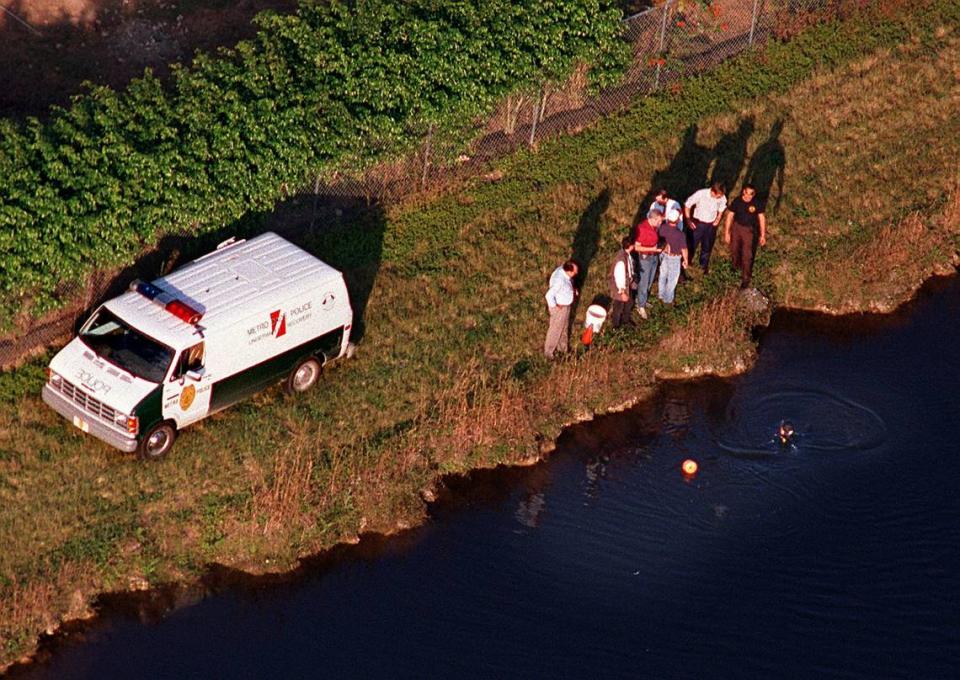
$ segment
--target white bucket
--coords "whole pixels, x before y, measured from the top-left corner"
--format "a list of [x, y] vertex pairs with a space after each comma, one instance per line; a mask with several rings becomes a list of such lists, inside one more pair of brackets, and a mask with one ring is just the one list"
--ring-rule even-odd
[[589, 306], [586, 311], [585, 322], [585, 328], [590, 327], [592, 328], [594, 333], [599, 333], [607, 315], [606, 309], [600, 305], [595, 304]]

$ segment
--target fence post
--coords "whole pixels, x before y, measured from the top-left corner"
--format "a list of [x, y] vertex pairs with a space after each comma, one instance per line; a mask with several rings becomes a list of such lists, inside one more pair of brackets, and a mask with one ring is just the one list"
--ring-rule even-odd
[[529, 140], [529, 146], [533, 147], [538, 121], [541, 115], [541, 109], [543, 105], [546, 89], [546, 85], [542, 85], [540, 92], [540, 97], [534, 105], [532, 112], [531, 130]]
[[315, 177], [313, 189], [313, 200], [312, 215], [309, 230], [312, 234], [316, 221], [319, 199], [320, 183], [321, 179], [318, 173]]
[[657, 65], [656, 69], [655, 80], [653, 88], [655, 92], [659, 87], [662, 65], [660, 61], [663, 55], [667, 22], [671, 0], [667, 0], [662, 7], [663, 16], [662, 17], [659, 41]]
[[753, 42], [754, 42], [756, 26], [757, 26], [758, 14], [759, 0], [754, 0], [752, 10], [751, 24], [748, 41], [748, 46], [752, 46]]
[[434, 125], [431, 123], [428, 129], [425, 145], [422, 172], [420, 185], [422, 190], [425, 187], [427, 181], [430, 159], [432, 138], [434, 131]]

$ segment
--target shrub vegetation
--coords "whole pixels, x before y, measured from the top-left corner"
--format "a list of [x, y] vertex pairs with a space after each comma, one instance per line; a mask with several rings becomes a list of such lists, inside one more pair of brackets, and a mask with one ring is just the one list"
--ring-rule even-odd
[[81, 281], [96, 269], [123, 266], [166, 233], [199, 233], [231, 223], [251, 211], [271, 209], [289, 186], [299, 186], [307, 176], [365, 166], [401, 155], [422, 140], [428, 129], [440, 133], [459, 130], [510, 92], [552, 79], [564, 79], [579, 63], [591, 63], [597, 84], [608, 83], [627, 57], [618, 10], [607, 0], [562, 0], [530, 3], [517, 0], [469, 0], [453, 3], [434, 0], [335, 0], [303, 3], [295, 15], [260, 14], [258, 35], [216, 55], [198, 55], [189, 66], [176, 66], [167, 85], [148, 72], [122, 93], [100, 86], [74, 98], [70, 108], [54, 110], [48, 121], [0, 122], [0, 294], [10, 309], [29, 299], [36, 314], [58, 304], [56, 289], [65, 281]]

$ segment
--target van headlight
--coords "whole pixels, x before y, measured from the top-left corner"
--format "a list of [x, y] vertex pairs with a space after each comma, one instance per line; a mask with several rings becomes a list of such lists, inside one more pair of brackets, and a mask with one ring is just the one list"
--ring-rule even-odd
[[48, 381], [51, 385], [58, 387], [62, 384], [62, 377], [58, 374], [48, 367], [47, 369]]
[[137, 434], [139, 429], [139, 421], [138, 417], [119, 413], [115, 417], [115, 424], [126, 430], [130, 434]]

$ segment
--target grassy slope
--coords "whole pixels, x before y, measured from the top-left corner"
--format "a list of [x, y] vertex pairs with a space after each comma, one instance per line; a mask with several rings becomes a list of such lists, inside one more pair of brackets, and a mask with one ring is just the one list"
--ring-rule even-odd
[[[422, 516], [419, 492], [440, 473], [529, 458], [568, 421], [643, 395], [658, 370], [711, 367], [726, 370], [752, 353], [743, 318], [730, 292], [736, 281], [726, 267], [684, 288], [673, 310], [658, 307], [639, 333], [604, 337], [603, 347], [579, 361], [550, 366], [538, 358], [545, 322], [541, 298], [548, 272], [572, 250], [595, 253], [583, 297], [605, 290], [606, 264], [654, 178], [664, 182], [691, 170], [678, 150], [685, 123], [678, 119], [654, 136], [644, 104], [577, 137], [561, 139], [501, 163], [503, 179], [389, 213], [382, 265], [367, 310], [367, 335], [359, 358], [332, 371], [316, 394], [294, 401], [269, 392], [199, 424], [182, 437], [172, 458], [160, 465], [139, 465], [73, 431], [38, 401], [42, 367], [36, 363], [2, 379], [0, 411], [0, 523], [0, 662], [28, 647], [34, 632], [54, 623], [63, 612], [81, 613], [91, 592], [193, 576], [209, 561], [267, 570], [364, 530], [386, 530]], [[781, 301], [794, 305], [850, 309], [903, 299], [922, 278], [957, 254], [957, 196], [960, 123], [957, 118], [960, 44], [947, 26], [936, 36], [894, 47], [832, 72], [819, 73], [780, 95], [714, 107], [722, 113], [698, 121], [697, 145], [729, 150], [720, 160], [745, 169], [779, 122], [785, 161], [781, 205], [769, 213], [771, 241], [759, 264], [758, 284]], [[752, 118], [754, 127], [742, 165], [728, 144], [743, 122]], [[317, 248], [336, 247], [329, 234], [320, 234]], [[866, 257], [875, 243], [888, 262]], [[920, 257], [903, 258], [901, 244]]]

